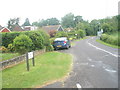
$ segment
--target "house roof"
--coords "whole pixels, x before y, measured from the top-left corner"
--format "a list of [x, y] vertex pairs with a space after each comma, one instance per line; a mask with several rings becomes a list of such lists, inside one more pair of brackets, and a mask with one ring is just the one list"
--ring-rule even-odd
[[[0, 28], [0, 32], [7, 32], [11, 32], [8, 28], [4, 27], [3, 26], [1, 30]], [[6, 30], [7, 30], [8, 31], [6, 31]]]
[[14, 30], [12, 31], [25, 31], [18, 25], [14, 25], [12, 29]]
[[60, 25], [51, 25], [49, 26], [43, 26], [42, 29], [46, 31], [56, 30], [60, 29], [58, 28], [62, 26]]

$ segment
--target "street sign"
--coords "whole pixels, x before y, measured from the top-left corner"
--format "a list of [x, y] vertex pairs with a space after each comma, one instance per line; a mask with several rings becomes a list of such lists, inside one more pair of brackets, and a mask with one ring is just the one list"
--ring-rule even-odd
[[33, 52], [29, 52], [28, 55], [28, 59], [34, 58], [33, 57]]

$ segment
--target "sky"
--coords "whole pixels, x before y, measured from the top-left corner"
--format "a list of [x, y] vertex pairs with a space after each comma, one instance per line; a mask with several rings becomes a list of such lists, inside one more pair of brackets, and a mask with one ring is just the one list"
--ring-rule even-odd
[[15, 18], [19, 17], [20, 19], [20, 25], [23, 24], [26, 18], [29, 18], [30, 23], [43, 19], [47, 19], [50, 18], [55, 17], [60, 20], [61, 20], [61, 17], [63, 17], [67, 14], [71, 12], [72, 13], [76, 16], [78, 15], [82, 16], [84, 20], [86, 20], [90, 21], [94, 19], [101, 19], [107, 17], [114, 16], [118, 14], [118, 1], [120, 1], [120, 0], [1, 0], [0, 3], [1, 3], [0, 8], [0, 25], [5, 26], [7, 26], [7, 23], [10, 18]]

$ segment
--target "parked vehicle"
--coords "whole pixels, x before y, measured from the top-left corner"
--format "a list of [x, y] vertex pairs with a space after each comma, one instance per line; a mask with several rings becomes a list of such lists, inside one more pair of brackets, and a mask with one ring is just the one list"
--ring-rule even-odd
[[63, 37], [59, 38], [56, 38], [53, 43], [53, 46], [55, 50], [62, 48], [66, 48], [67, 49], [71, 47], [70, 41], [66, 38], [68, 37]]

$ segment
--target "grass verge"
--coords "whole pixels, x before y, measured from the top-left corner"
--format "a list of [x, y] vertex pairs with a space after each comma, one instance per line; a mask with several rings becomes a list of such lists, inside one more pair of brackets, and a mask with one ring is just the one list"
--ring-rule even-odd
[[119, 48], [120, 50], [120, 46], [112, 45], [105, 42], [98, 39], [96, 41], [107, 46], [114, 48]]
[[30, 59], [29, 63], [30, 61], [30, 72], [26, 71], [26, 64], [25, 62], [21, 64], [19, 64], [16, 66], [9, 68], [6, 69], [2, 71], [2, 75], [3, 83], [2, 81], [3, 88], [34, 88], [34, 87], [42, 85], [48, 82], [62, 78], [68, 74], [68, 72], [70, 72], [72, 60], [72, 55], [58, 52], [49, 52], [45, 53], [41, 55], [36, 56], [35, 59], [35, 64], [36, 64], [34, 68], [31, 63], [33, 62]]
[[19, 56], [19, 54], [17, 53], [0, 53], [0, 55], [2, 58], [1, 57], [0, 61], [2, 61], [14, 58], [15, 57]]

